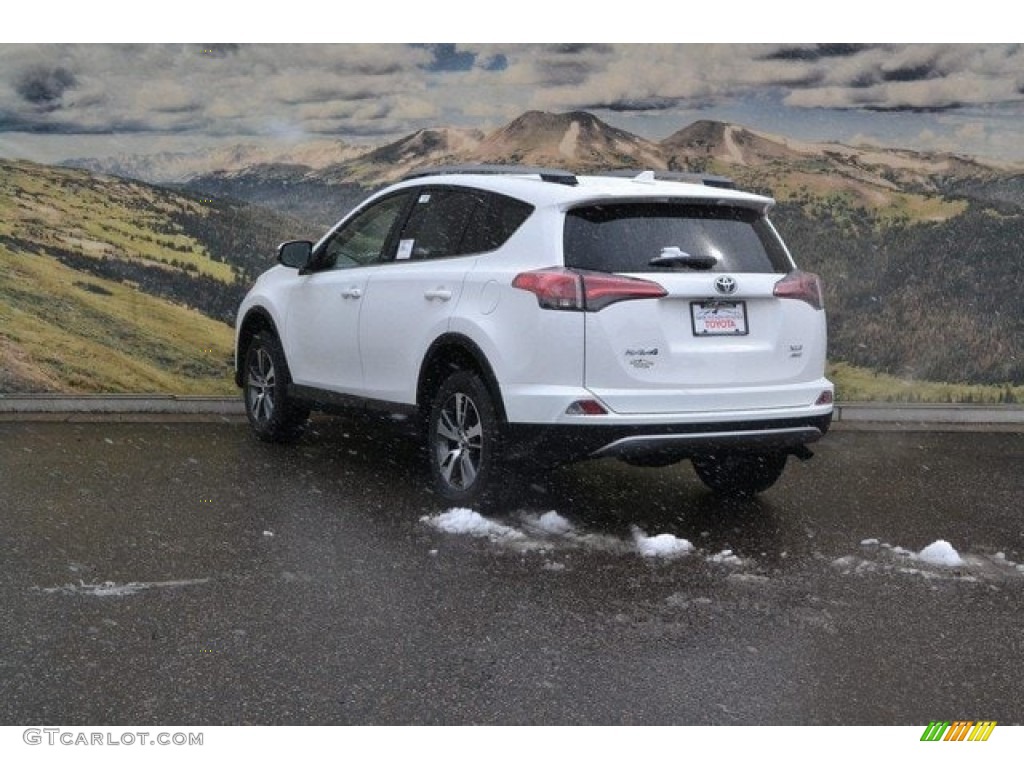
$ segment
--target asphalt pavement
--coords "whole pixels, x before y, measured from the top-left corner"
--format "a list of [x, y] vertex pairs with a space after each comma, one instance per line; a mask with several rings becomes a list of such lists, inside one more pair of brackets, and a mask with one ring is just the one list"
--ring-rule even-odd
[[[1023, 724], [1024, 562], [1024, 433], [851, 430], [828, 434], [809, 463], [792, 462], [780, 484], [755, 500], [722, 500], [705, 491], [688, 465], [642, 470], [605, 459], [524, 480], [515, 503], [484, 518], [452, 514], [426, 490], [420, 452], [395, 426], [324, 419], [296, 446], [260, 444], [237, 420], [151, 423], [4, 421], [0, 427], [0, 724], [641, 724], [926, 725], [930, 720], [981, 719]], [[939, 540], [948, 542], [947, 562], [933, 561], [920, 553]]]

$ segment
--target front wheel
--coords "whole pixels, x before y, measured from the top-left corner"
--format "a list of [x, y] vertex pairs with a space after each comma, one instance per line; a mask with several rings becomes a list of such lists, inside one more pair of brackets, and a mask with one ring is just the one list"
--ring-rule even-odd
[[290, 377], [283, 351], [276, 337], [266, 332], [260, 332], [253, 337], [246, 354], [243, 382], [247, 417], [254, 432], [260, 439], [273, 442], [288, 442], [296, 439], [302, 434], [309, 415], [309, 409], [299, 405], [287, 393]]
[[431, 403], [427, 434], [431, 479], [435, 491], [449, 503], [467, 506], [494, 501], [499, 486], [497, 475], [501, 441], [499, 420], [489, 391], [476, 372], [462, 370], [451, 374], [438, 389]]
[[723, 495], [753, 495], [767, 490], [780, 478], [787, 461], [787, 455], [778, 453], [733, 453], [694, 458], [692, 462], [696, 473], [703, 483], [716, 493]]

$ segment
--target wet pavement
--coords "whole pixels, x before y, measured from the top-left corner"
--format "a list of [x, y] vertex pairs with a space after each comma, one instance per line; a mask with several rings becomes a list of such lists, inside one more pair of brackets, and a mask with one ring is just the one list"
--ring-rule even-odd
[[[476, 531], [445, 529], [445, 507], [425, 490], [417, 449], [392, 428], [323, 419], [302, 442], [286, 447], [258, 443], [242, 423], [0, 423], [0, 724], [708, 724], [924, 724], [940, 718], [1024, 723], [1022, 652], [1024, 648], [1024, 433], [833, 432], [808, 464], [792, 461], [780, 484], [756, 500], [726, 501], [707, 493], [688, 465], [642, 470], [607, 460], [574, 466], [524, 485], [515, 505], [479, 520]], [[961, 559], [957, 565], [936, 564], [915, 554], [939, 539], [949, 542]], [[644, 555], [655, 544], [685, 540], [694, 547], [673, 557]]]

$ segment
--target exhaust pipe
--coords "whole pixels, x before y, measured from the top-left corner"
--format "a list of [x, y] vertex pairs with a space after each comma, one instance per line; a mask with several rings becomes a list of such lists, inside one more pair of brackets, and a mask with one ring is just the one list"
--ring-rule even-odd
[[790, 453], [801, 461], [806, 461], [814, 457], [814, 453], [806, 445], [801, 445], [791, 449]]

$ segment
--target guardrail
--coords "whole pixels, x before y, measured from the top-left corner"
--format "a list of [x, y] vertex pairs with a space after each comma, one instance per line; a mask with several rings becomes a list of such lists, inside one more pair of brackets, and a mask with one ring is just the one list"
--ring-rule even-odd
[[21, 416], [49, 414], [85, 414], [96, 415], [100, 414], [209, 415], [229, 416], [234, 415], [244, 416], [244, 406], [240, 397], [194, 396], [151, 394], [112, 394], [90, 395], [48, 394], [0, 394], [0, 414], [15, 414]]
[[[110, 394], [88, 395], [50, 394], [0, 394], [0, 416], [6, 420], [87, 416], [93, 418], [108, 416], [175, 416], [244, 417], [244, 407], [240, 397], [194, 396], [154, 394]], [[954, 425], [983, 427], [989, 425], [1018, 426], [1024, 430], [1024, 406], [1014, 405], [861, 403], [837, 403], [834, 420], [836, 426], [883, 423], [908, 427]]]
[[1024, 429], [1024, 407], [1016, 405], [931, 404], [874, 403], [837, 403], [835, 421], [840, 424], [865, 423], [891, 423], [941, 425], [1019, 425]]

